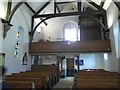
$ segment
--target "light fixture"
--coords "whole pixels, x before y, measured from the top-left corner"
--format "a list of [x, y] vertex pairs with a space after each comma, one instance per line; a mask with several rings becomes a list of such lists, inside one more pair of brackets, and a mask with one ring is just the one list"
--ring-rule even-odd
[[106, 53], [104, 53], [104, 59], [107, 60], [108, 58], [108, 54]]
[[71, 41], [68, 41], [67, 44], [70, 45], [71, 45]]
[[36, 30], [39, 34], [43, 28], [40, 26], [38, 26], [38, 28]]

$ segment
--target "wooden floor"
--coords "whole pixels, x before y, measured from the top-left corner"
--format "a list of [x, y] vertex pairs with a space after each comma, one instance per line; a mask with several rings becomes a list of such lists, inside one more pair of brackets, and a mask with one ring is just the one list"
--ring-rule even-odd
[[64, 78], [61, 78], [59, 82], [56, 84], [52, 90], [57, 90], [55, 89], [64, 90], [72, 90], [72, 88], [74, 81], [74, 77], [68, 77]]

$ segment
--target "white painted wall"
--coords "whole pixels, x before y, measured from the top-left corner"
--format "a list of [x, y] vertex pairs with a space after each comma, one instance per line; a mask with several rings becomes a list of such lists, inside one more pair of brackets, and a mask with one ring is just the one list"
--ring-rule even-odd
[[[118, 58], [120, 58], [120, 18], [118, 22], [119, 23], [119, 27], [118, 36]], [[118, 12], [120, 13], [120, 11]], [[119, 15], [120, 15], [120, 14], [119, 14]]]
[[80, 59], [84, 60], [84, 65], [80, 66], [80, 70], [85, 69], [103, 69], [103, 64], [102, 53], [88, 53], [86, 54], [80, 54]]
[[120, 51], [120, 49], [118, 47], [118, 42], [120, 38], [119, 35], [119, 24], [118, 19], [115, 19], [113, 25], [113, 33], [114, 37], [115, 49], [117, 58], [120, 57], [119, 55], [118, 57], [118, 51]]
[[107, 16], [108, 26], [108, 28], [111, 28], [115, 19], [118, 18], [118, 9], [114, 3], [112, 1], [106, 12]]
[[0, 21], [0, 53], [2, 53], [2, 44], [3, 36], [3, 32], [2, 23]]
[[60, 17], [54, 18], [47, 20], [48, 24], [48, 26], [43, 26], [43, 33], [44, 37], [43, 35], [44, 40], [49, 40], [49, 36], [50, 38], [50, 40], [53, 41], [57, 41], [57, 38], [64, 38], [63, 35], [63, 28], [64, 24], [68, 22], [69, 21], [73, 21], [78, 22], [78, 17], [74, 17], [73, 16], [69, 17]]
[[[118, 60], [116, 51], [117, 45], [117, 43], [115, 43], [116, 34], [114, 34], [114, 29], [115, 31], [117, 27], [115, 26], [117, 26], [115, 21], [117, 20], [118, 16], [118, 10], [114, 3], [112, 1], [111, 3], [107, 10], [107, 14], [108, 26], [110, 29], [110, 33], [111, 47], [112, 51], [109, 55], [108, 53], [108, 60], [104, 60], [104, 69], [109, 71], [113, 71], [117, 72], [118, 70]], [[114, 23], [114, 27], [113, 25]]]
[[57, 64], [57, 59], [55, 55], [49, 55], [47, 56], [41, 56], [42, 62], [43, 65], [47, 65], [45, 64], [49, 65], [53, 64]]
[[[118, 41], [118, 50], [119, 48], [118, 53], [118, 66], [120, 66], [120, 18], [119, 21], [119, 31], [118, 38], [119, 36]], [[120, 74], [120, 67], [118, 67], [118, 71]], [[119, 10], [119, 14], [120, 16], [120, 12]]]
[[[0, 10], [1, 14], [0, 12], [0, 18], [4, 18], [3, 19], [5, 18], [6, 10], [6, 3], [3, 3], [2, 0], [0, 2]], [[3, 53], [2, 47], [3, 37], [3, 25], [1, 21], [0, 22], [0, 53]], [[2, 57], [0, 55], [0, 67], [2, 64]], [[2, 81], [2, 76], [0, 74], [0, 81]], [[0, 84], [0, 90], [1, 90], [2, 86], [2, 84]], [[2, 72], [1, 70], [0, 73]]]
[[[4, 51], [6, 55], [5, 58], [5, 65], [7, 68], [7, 74], [11, 74], [11, 72], [14, 72], [25, 71], [29, 69], [31, 69], [31, 61], [29, 55], [28, 56], [28, 64], [26, 65], [22, 65], [22, 58], [25, 52], [28, 52], [29, 37], [28, 32], [30, 31], [31, 23], [31, 18], [29, 8], [28, 10], [24, 4], [21, 6], [19, 6], [21, 7], [17, 10], [12, 18], [11, 24], [12, 22], [13, 26], [7, 33], [7, 34], [6, 38], [3, 41], [3, 53]], [[21, 54], [23, 55], [18, 56], [20, 57], [15, 57], [14, 55], [16, 40], [16, 32], [19, 26], [22, 26], [24, 30], [24, 37], [23, 46], [23, 50], [19, 50], [24, 53]], [[14, 7], [14, 2], [13, 5]]]
[[[0, 2], [0, 10], [1, 14], [0, 12], [0, 18], [6, 19], [5, 18], [6, 13], [6, 9], [7, 3], [6, 2], [2, 2], [4, 1], [2, 0]], [[3, 34], [3, 25], [0, 21], [0, 53], [4, 52], [2, 50], [2, 46]]]
[[120, 58], [118, 58], [118, 71], [120, 74], [120, 66], [119, 68], [120, 62]]
[[[33, 41], [31, 42], [39, 42], [42, 38], [43, 40], [43, 28], [40, 24], [40, 26], [38, 26], [35, 32], [33, 37]], [[34, 21], [34, 27], [39, 23], [35, 21]], [[37, 30], [40, 30], [40, 32], [37, 32]], [[44, 26], [43, 23], [42, 25]], [[39, 20], [39, 19], [38, 18], [38, 20]]]

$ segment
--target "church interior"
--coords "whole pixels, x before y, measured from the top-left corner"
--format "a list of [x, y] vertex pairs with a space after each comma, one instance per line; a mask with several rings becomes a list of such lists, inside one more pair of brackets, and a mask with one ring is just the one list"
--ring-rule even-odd
[[23, 0], [0, 0], [0, 75], [0, 90], [15, 90], [19, 89], [28, 90], [74, 90], [120, 90], [120, 0]]

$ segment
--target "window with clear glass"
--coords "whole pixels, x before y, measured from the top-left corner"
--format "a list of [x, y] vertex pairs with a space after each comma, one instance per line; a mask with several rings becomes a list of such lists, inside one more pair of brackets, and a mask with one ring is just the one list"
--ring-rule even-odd
[[64, 37], [65, 41], [80, 41], [80, 31], [78, 27], [77, 23], [73, 22], [69, 22], [65, 24], [63, 28], [64, 30]]

